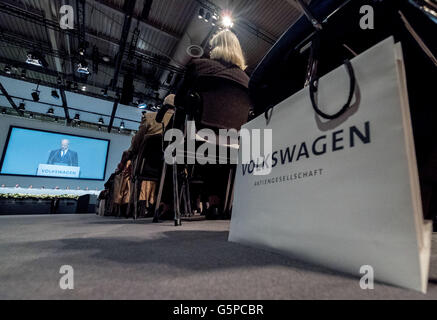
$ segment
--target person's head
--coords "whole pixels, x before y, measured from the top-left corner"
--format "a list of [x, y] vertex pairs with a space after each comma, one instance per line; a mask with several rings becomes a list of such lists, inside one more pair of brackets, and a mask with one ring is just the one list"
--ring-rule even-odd
[[243, 70], [247, 69], [246, 63], [239, 40], [233, 32], [229, 30], [223, 30], [218, 33], [211, 39], [210, 44], [211, 50], [210, 54], [210, 58], [216, 60], [222, 60], [226, 62], [231, 63], [238, 66]]
[[61, 149], [63, 150], [67, 150], [69, 146], [69, 140], [67, 139], [63, 139], [61, 142]]

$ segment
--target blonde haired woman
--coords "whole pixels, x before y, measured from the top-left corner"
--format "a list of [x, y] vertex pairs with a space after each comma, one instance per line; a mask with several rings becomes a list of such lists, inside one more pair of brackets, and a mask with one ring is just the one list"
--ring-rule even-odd
[[[196, 86], [196, 80], [200, 77], [209, 76], [223, 78], [236, 82], [248, 90], [249, 77], [245, 72], [247, 66], [240, 43], [236, 35], [231, 30], [222, 30], [212, 37], [210, 41], [210, 51], [209, 58], [193, 59], [187, 67], [187, 69], [184, 80], [177, 91], [174, 101], [179, 106], [185, 105], [184, 100], [188, 91]], [[227, 97], [233, 99], [237, 97]]]
[[[204, 93], [206, 90], [211, 97], [216, 89], [220, 94], [215, 95], [216, 105], [227, 106], [225, 116], [229, 119], [239, 119], [233, 123], [241, 123], [247, 121], [249, 113], [249, 105], [248, 88], [249, 78], [245, 71], [246, 67], [246, 63], [240, 43], [236, 35], [231, 30], [223, 30], [214, 35], [210, 42], [210, 51], [209, 58], [193, 59], [187, 68], [184, 80], [177, 91], [174, 101], [177, 107], [191, 107], [188, 92], [192, 90]], [[209, 207], [207, 215], [212, 212], [212, 216], [223, 211], [223, 201], [225, 197], [228, 174], [225, 172], [230, 168], [224, 167], [216, 167], [212, 168], [207, 166], [204, 171], [205, 191], [203, 198], [209, 203]], [[220, 90], [223, 83], [220, 78], [230, 80], [235, 86], [240, 88], [240, 90]], [[216, 122], [214, 128], [221, 127]], [[208, 127], [206, 120], [203, 124]], [[239, 130], [240, 126], [233, 129]], [[168, 100], [174, 97], [167, 97]]]
[[247, 66], [245, 60], [241, 46], [239, 41], [235, 34], [229, 30], [223, 30], [217, 34], [212, 38], [210, 42], [210, 46], [212, 49], [210, 53], [210, 58], [214, 60], [218, 60], [230, 64], [238, 66], [241, 70], [245, 70]]

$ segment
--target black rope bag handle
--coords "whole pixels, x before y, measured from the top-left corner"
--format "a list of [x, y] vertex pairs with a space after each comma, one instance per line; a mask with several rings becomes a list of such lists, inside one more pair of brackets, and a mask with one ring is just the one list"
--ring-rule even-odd
[[332, 120], [337, 118], [344, 114], [348, 110], [350, 106], [355, 92], [356, 86], [356, 80], [354, 71], [352, 65], [348, 59], [344, 60], [344, 65], [348, 73], [350, 81], [350, 85], [349, 94], [347, 101], [339, 111], [331, 115], [326, 113], [322, 111], [316, 101], [316, 95], [318, 91], [318, 82], [319, 78], [317, 75], [317, 68], [319, 60], [320, 48], [320, 39], [321, 35], [320, 32], [316, 32], [312, 43], [310, 57], [310, 70], [309, 89], [310, 97], [313, 108], [318, 115], [325, 119]]

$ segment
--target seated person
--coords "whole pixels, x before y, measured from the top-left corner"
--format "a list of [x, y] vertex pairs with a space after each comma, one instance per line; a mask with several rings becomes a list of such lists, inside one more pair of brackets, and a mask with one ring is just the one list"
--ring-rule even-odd
[[129, 214], [127, 211], [127, 206], [129, 202], [130, 197], [131, 185], [131, 179], [130, 174], [131, 162], [128, 157], [129, 153], [127, 151], [123, 152], [121, 161], [118, 166], [116, 172], [114, 180], [113, 203], [117, 212], [118, 210], [118, 216], [124, 216], [128, 219]]
[[[132, 139], [130, 148], [126, 151], [128, 155], [126, 159], [133, 160], [137, 157], [141, 147], [145, 143], [147, 143], [147, 138], [153, 135], [163, 134], [163, 130], [169, 123], [174, 113], [174, 109], [169, 109], [165, 114], [161, 124], [156, 121], [157, 112], [148, 112], [144, 114], [138, 131]], [[147, 216], [153, 216], [155, 203], [156, 190], [157, 182], [145, 180], [146, 181], [142, 181], [139, 199], [140, 203], [140, 212], [147, 212]], [[174, 106], [174, 95], [170, 95], [164, 100], [164, 105]]]
[[[196, 85], [202, 85], [202, 81], [197, 82], [198, 77], [213, 77], [226, 79], [240, 84], [243, 88], [248, 89], [249, 77], [245, 72], [246, 64], [240, 43], [235, 34], [229, 30], [222, 30], [210, 40], [210, 58], [193, 59], [188, 66], [184, 80], [178, 89], [174, 98], [177, 107], [190, 106], [186, 98], [190, 90], [196, 90]], [[204, 169], [205, 191], [207, 194], [207, 207], [213, 212], [217, 212], [217, 209], [222, 207], [227, 183], [227, 168], [222, 166], [206, 166]], [[246, 103], [247, 99], [238, 95], [218, 96], [217, 98], [224, 104], [231, 103], [237, 107], [227, 116], [232, 117], [241, 116], [241, 112], [238, 108], [239, 104]], [[241, 117], [248, 119], [248, 114]]]

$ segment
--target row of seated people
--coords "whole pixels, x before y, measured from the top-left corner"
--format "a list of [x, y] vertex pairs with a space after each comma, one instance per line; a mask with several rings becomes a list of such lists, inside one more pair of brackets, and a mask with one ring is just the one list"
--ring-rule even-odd
[[[149, 154], [162, 154], [161, 145], [152, 137], [162, 136], [166, 129], [175, 127], [184, 130], [186, 116], [192, 116], [197, 128], [210, 128], [216, 132], [220, 129], [234, 129], [239, 130], [249, 117], [250, 105], [248, 90], [249, 77], [244, 71], [246, 67], [244, 56], [238, 38], [230, 30], [224, 30], [215, 35], [210, 42], [210, 49], [209, 58], [193, 59], [188, 65], [184, 79], [175, 94], [168, 95], [163, 104], [167, 109], [163, 109], [160, 116], [155, 112], [146, 113], [143, 117], [139, 130], [132, 140], [130, 148], [123, 153], [121, 161], [114, 173], [105, 185], [105, 189], [100, 198], [105, 200], [105, 210], [101, 209], [100, 214], [107, 214], [127, 217], [134, 216], [133, 209], [136, 204], [142, 214], [148, 216], [154, 216], [156, 205], [161, 209], [161, 217], [166, 217], [165, 213], [169, 211], [168, 217], [172, 218], [175, 204], [173, 186], [170, 173], [162, 182], [164, 186], [160, 203], [156, 203], [157, 191], [159, 187], [161, 172], [147, 173], [155, 179], [141, 179], [138, 193], [135, 193], [134, 181], [138, 172], [135, 161], [145, 145], [155, 140], [156, 149], [146, 149]], [[228, 179], [229, 166], [209, 164], [197, 169], [200, 174], [204, 184], [196, 190], [195, 185], [191, 190], [188, 201], [193, 205], [191, 212], [211, 213], [216, 217], [224, 213], [224, 203], [227, 196], [226, 191]], [[195, 100], [192, 96], [200, 98]]]

